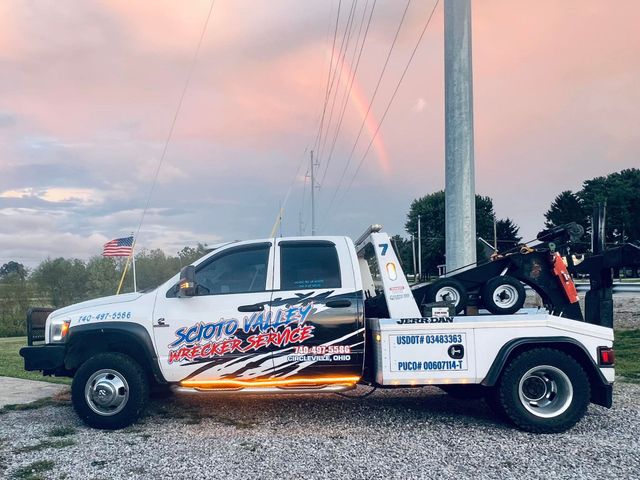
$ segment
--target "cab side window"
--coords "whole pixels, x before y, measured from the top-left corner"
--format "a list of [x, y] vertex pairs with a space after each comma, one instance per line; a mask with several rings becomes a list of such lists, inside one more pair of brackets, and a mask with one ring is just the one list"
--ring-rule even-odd
[[196, 270], [196, 281], [199, 287], [198, 295], [214, 295], [244, 293], [266, 291], [266, 286], [268, 258], [271, 244], [261, 244], [261, 245], [242, 247], [223, 252], [215, 256], [207, 263], [199, 266]]
[[332, 242], [294, 241], [290, 242], [284, 241], [280, 243], [281, 271], [281, 290], [296, 290], [326, 288], [341, 288], [340, 264], [335, 246]]

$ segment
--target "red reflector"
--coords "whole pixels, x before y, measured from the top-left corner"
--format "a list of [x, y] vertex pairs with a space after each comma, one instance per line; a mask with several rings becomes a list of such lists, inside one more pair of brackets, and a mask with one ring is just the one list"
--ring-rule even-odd
[[608, 347], [600, 347], [599, 350], [600, 361], [600, 365], [613, 365], [615, 362], [615, 354], [613, 349]]

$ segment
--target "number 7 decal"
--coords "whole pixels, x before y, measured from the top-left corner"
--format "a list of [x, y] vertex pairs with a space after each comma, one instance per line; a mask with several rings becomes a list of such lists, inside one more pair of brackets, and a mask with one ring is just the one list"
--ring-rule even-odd
[[388, 249], [389, 244], [383, 243], [385, 244], [379, 244], [379, 246], [381, 249], [381, 256], [385, 256]]

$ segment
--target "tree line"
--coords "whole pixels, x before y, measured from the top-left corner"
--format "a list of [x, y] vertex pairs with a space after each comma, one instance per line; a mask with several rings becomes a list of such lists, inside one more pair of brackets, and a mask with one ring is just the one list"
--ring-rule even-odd
[[633, 168], [588, 180], [584, 182], [581, 189], [575, 192], [568, 190], [562, 192], [556, 196], [549, 209], [545, 214], [545, 225], [549, 228], [565, 224], [571, 221], [575, 221], [587, 228], [583, 241], [588, 244], [591, 222], [594, 206], [600, 203], [606, 205], [606, 242], [610, 244], [627, 243], [636, 243], [640, 241], [640, 169]]
[[[413, 264], [414, 250], [417, 259], [418, 251], [418, 217], [420, 217], [420, 229], [422, 268], [423, 276], [430, 277], [438, 274], [438, 266], [445, 264], [445, 191], [439, 191], [414, 200], [410, 206], [405, 225], [405, 230], [409, 234], [409, 238], [397, 235], [392, 238], [404, 270], [408, 273], [415, 273]], [[518, 233], [520, 228], [509, 218], [499, 219], [494, 211], [493, 200], [487, 196], [476, 195], [476, 226], [477, 236], [482, 238], [485, 242], [477, 240], [477, 261], [488, 260], [495, 251], [484, 242], [493, 245], [497, 243], [498, 250], [503, 252], [515, 248], [522, 239]]]
[[[0, 336], [24, 335], [26, 327], [25, 314], [30, 307], [36, 306], [57, 308], [90, 299], [115, 294], [126, 263], [126, 258], [94, 256], [88, 260], [58, 258], [45, 260], [32, 270], [17, 262], [11, 261], [0, 266]], [[143, 290], [155, 287], [172, 277], [183, 266], [189, 264], [206, 254], [206, 247], [199, 243], [197, 247], [185, 247], [175, 256], [165, 254], [161, 249], [145, 250], [136, 253], [136, 274], [138, 290]], [[123, 284], [122, 293], [134, 291], [130, 267]]]
[[[31, 271], [16, 261], [9, 262], [0, 267], [0, 336], [25, 334], [25, 311], [32, 306], [48, 306], [56, 308], [92, 298], [114, 294], [124, 267], [125, 260], [96, 256], [87, 260], [58, 258], [45, 260]], [[592, 211], [597, 203], [607, 203], [606, 240], [609, 245], [627, 242], [640, 244], [640, 169], [634, 168], [587, 180], [577, 192], [564, 191], [557, 195], [544, 216], [547, 229], [575, 221], [585, 227], [586, 233], [582, 241], [584, 250], [588, 250]], [[438, 191], [416, 199], [411, 203], [405, 225], [406, 235], [394, 235], [392, 240], [406, 273], [413, 273], [413, 249], [419, 250], [411, 238], [417, 239], [418, 216], [421, 220], [422, 256], [422, 270], [425, 277], [438, 275], [438, 266], [445, 263], [445, 191]], [[185, 247], [176, 256], [166, 255], [162, 250], [144, 250], [136, 255], [137, 277], [139, 290], [155, 287], [175, 274], [182, 266], [190, 264], [207, 252], [202, 244], [195, 248]], [[517, 247], [522, 240], [518, 226], [511, 218], [497, 218], [491, 197], [476, 195], [476, 213], [477, 235], [492, 245], [496, 241], [499, 252], [505, 252]], [[477, 261], [488, 260], [494, 249], [479, 241], [477, 247]], [[128, 274], [123, 292], [132, 291], [131, 278]]]
[[[584, 181], [581, 189], [575, 192], [564, 191], [557, 195], [544, 215], [545, 219], [545, 228], [551, 228], [573, 222], [580, 224], [585, 228], [585, 233], [575, 251], [587, 252], [590, 247], [591, 220], [594, 208], [597, 204], [606, 204], [606, 241], [608, 246], [624, 243], [634, 243], [640, 245], [640, 169], [632, 168]], [[405, 227], [408, 238], [397, 235], [393, 237], [393, 242], [405, 271], [413, 273], [413, 248], [417, 249], [417, 232], [418, 216], [421, 220], [422, 254], [422, 267], [423, 275], [428, 278], [438, 274], [438, 265], [445, 264], [445, 198], [444, 191], [439, 191], [414, 200], [410, 206]], [[477, 235], [493, 245], [494, 241], [493, 225], [495, 220], [497, 246], [501, 254], [514, 248], [522, 241], [518, 225], [510, 218], [498, 219], [493, 207], [493, 202], [491, 197], [476, 195], [476, 223]], [[488, 260], [493, 251], [483, 242], [477, 241], [477, 262]], [[632, 269], [631, 276], [637, 276], [637, 269]], [[412, 236], [415, 241], [412, 246]]]

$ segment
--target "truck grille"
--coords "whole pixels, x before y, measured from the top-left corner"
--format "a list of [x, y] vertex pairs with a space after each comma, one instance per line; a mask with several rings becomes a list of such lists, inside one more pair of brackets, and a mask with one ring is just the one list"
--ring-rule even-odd
[[45, 339], [45, 328], [46, 320], [50, 313], [55, 310], [51, 308], [33, 307], [27, 313], [27, 331], [28, 345], [30, 346], [44, 343]]

